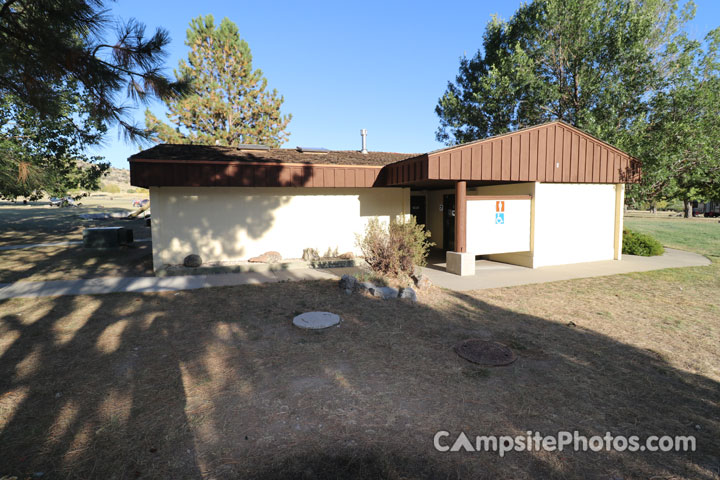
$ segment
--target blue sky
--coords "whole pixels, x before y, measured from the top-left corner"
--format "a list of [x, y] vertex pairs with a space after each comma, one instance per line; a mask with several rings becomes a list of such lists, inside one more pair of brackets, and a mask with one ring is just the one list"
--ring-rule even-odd
[[[253, 54], [254, 67], [262, 70], [271, 86], [284, 96], [283, 112], [294, 115], [288, 127], [291, 135], [284, 147], [309, 146], [333, 149], [360, 149], [360, 128], [368, 128], [368, 148], [375, 151], [426, 152], [442, 146], [434, 140], [438, 122], [434, 108], [448, 81], [455, 78], [462, 54], [473, 55], [481, 45], [484, 27], [494, 13], [507, 20], [521, 2], [462, 2], [384, 1], [342, 2], [218, 1], [120, 0], [112, 6], [112, 14], [123, 19], [136, 18], [146, 24], [148, 31], [161, 26], [168, 30], [172, 39], [167, 64], [170, 73], [186, 55], [185, 34], [190, 20], [199, 15], [213, 14], [217, 21], [226, 16], [238, 25], [241, 35], [249, 44]], [[127, 168], [127, 157], [140, 149], [120, 139], [116, 130], [110, 130], [103, 146], [95, 151], [118, 168]], [[715, 0], [699, 0], [696, 19], [689, 27], [691, 35], [700, 37], [720, 22], [720, 3]], [[163, 116], [163, 104], [155, 102], [150, 109]], [[139, 122], [144, 121], [143, 108], [134, 113]]]

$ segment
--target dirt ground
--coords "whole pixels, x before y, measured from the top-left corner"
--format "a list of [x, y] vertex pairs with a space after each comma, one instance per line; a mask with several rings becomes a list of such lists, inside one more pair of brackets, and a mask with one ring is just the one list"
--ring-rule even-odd
[[[17, 250], [0, 250], [0, 283], [20, 281], [63, 280], [104, 276], [143, 276], [152, 275], [152, 259], [151, 244], [147, 242], [114, 250], [85, 249], [80, 245], [46, 247]], [[0, 202], [0, 245], [6, 246], [73, 241], [81, 241], [83, 229], [90, 227], [107, 226], [125, 226], [133, 229], [135, 239], [150, 239], [150, 228], [146, 226], [144, 219], [129, 220], [120, 218], [104, 219], [84, 219], [79, 216], [86, 213], [121, 212], [132, 210], [132, 195], [116, 196], [95, 196], [83, 200], [83, 205], [79, 207], [64, 208], [50, 207], [44, 202], [28, 205]]]
[[[157, 294], [124, 294], [11, 300], [0, 302], [0, 475], [28, 475], [43, 471], [43, 478], [209, 478], [334, 478], [338, 479], [417, 478], [719, 478], [720, 461], [720, 297], [720, 265], [499, 289], [463, 294], [435, 289], [423, 293], [419, 305], [343, 294], [333, 282], [282, 283]], [[433, 447], [433, 436], [438, 430], [475, 435], [518, 435], [530, 430], [548, 434], [577, 430], [584, 435], [695, 435], [698, 451], [674, 453], [582, 452], [511, 452], [503, 458], [492, 452], [439, 453]], [[508, 367], [482, 368], [457, 357], [452, 345], [467, 338], [493, 339], [513, 347], [519, 359]], [[320, 332], [305, 332], [290, 325], [293, 315], [313, 309], [341, 314], [341, 326]]]

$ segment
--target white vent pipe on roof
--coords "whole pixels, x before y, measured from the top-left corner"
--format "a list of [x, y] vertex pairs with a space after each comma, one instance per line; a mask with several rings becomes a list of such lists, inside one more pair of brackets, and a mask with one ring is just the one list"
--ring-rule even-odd
[[365, 129], [361, 129], [362, 145], [361, 153], [363, 154], [367, 154], [368, 152], [367, 147], [366, 149], [367, 130]]

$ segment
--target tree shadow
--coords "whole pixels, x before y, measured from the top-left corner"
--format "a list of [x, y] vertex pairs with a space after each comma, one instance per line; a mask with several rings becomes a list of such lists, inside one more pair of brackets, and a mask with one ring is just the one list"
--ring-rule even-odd
[[[103, 276], [146, 276], [153, 275], [152, 262], [152, 247], [150, 242], [142, 241], [128, 247], [124, 246], [116, 249], [86, 249], [80, 244], [64, 245], [0, 251], [0, 261], [3, 266], [0, 272], [0, 283], [8, 283], [23, 280], [62, 280], [82, 278], [93, 278]], [[83, 228], [109, 226], [121, 226], [133, 230], [134, 240], [147, 240], [150, 236], [150, 229], [146, 224], [144, 219], [96, 219], [91, 221], [78, 221], [80, 225], [68, 223], [69, 233], [63, 234], [65, 241], [81, 241]], [[51, 235], [64, 231], [62, 224], [51, 227]], [[13, 231], [18, 227], [8, 224], [4, 226]], [[8, 230], [0, 229], [0, 231], [8, 234]]]
[[[185, 292], [20, 299], [0, 301], [0, 444], [2, 448], [2, 474], [23, 475], [44, 472], [44, 478], [592, 478], [672, 476], [714, 479], [719, 463], [718, 456], [720, 385], [712, 379], [678, 370], [656, 354], [590, 331], [495, 306], [466, 293], [436, 292], [442, 300], [420, 305], [341, 293], [334, 282], [320, 281], [217, 288]], [[439, 453], [433, 447], [433, 436], [438, 430], [475, 435], [518, 435], [530, 430], [551, 434], [576, 430], [585, 435], [696, 435], [697, 452], [642, 453], [598, 452], [514, 452], [501, 459], [496, 453]], [[484, 369], [458, 358], [451, 348], [458, 341], [472, 337], [498, 340], [513, 347], [519, 358], [511, 367]], [[344, 318], [339, 327], [320, 332], [305, 332], [290, 325], [293, 315], [312, 310], [334, 311]]]

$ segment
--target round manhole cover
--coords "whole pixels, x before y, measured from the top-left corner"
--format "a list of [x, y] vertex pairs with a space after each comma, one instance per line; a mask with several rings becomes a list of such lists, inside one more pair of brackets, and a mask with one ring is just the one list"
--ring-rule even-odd
[[306, 329], [322, 329], [331, 327], [339, 324], [341, 319], [338, 315], [328, 312], [306, 312], [293, 318], [293, 324], [298, 327]]
[[500, 366], [507, 365], [515, 361], [516, 357], [512, 350], [507, 346], [497, 342], [488, 341], [477, 339], [469, 339], [456, 344], [454, 348], [455, 352], [461, 357], [471, 362], [482, 365], [489, 366]]

